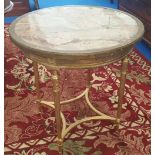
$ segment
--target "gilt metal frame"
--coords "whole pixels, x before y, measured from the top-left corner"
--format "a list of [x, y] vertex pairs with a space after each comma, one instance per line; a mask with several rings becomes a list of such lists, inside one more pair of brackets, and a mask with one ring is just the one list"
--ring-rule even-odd
[[[113, 122], [116, 124], [116, 128], [119, 129], [121, 112], [123, 100], [124, 91], [125, 87], [125, 83], [128, 65], [128, 59], [129, 58], [125, 57], [122, 62], [121, 76], [120, 81], [119, 93], [118, 95], [119, 99], [118, 102], [117, 115], [116, 117], [112, 117], [105, 114], [96, 109], [92, 104], [89, 99], [89, 88], [90, 90], [92, 84], [90, 80], [91, 78], [90, 69], [88, 70], [87, 81], [87, 85], [85, 90], [78, 96], [74, 98], [68, 100], [62, 101], [60, 101], [60, 87], [59, 82], [60, 78], [59, 74], [59, 70], [53, 70], [53, 73], [51, 79], [53, 83], [53, 88], [52, 92], [53, 92], [54, 101], [47, 101], [43, 100], [40, 98], [39, 83], [39, 76], [37, 62], [33, 62], [35, 79], [36, 90], [38, 98], [37, 103], [46, 105], [54, 109], [55, 109], [55, 114], [57, 133], [57, 142], [59, 154], [63, 154], [62, 148], [63, 146], [63, 142], [65, 137], [73, 128], [82, 123], [85, 122], [93, 120], [108, 120]], [[66, 120], [64, 115], [61, 111], [61, 106], [67, 104], [73, 103], [73, 101], [77, 100], [84, 97], [89, 108], [97, 114], [97, 116], [94, 116], [86, 117], [71, 124], [67, 127], [67, 125]]]

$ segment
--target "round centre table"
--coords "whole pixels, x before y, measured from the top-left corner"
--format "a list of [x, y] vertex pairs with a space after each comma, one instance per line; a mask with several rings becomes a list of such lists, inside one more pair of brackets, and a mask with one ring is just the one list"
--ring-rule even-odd
[[[35, 82], [38, 99], [38, 103], [47, 105], [55, 109], [55, 113], [57, 132], [57, 141], [59, 153], [62, 154], [63, 141], [66, 134], [72, 129], [79, 124], [87, 121], [100, 119], [103, 120], [109, 120], [115, 123], [117, 128], [119, 128], [121, 111], [125, 86], [126, 73], [127, 73], [128, 60], [127, 55], [132, 49], [135, 43], [139, 41], [142, 37], [144, 32], [144, 27], [141, 21], [135, 17], [127, 13], [117, 10], [109, 8], [89, 6], [60, 6], [58, 7], [53, 7], [39, 10], [28, 13], [16, 19], [10, 26], [9, 30], [12, 41], [24, 52], [25, 56], [33, 61], [34, 68]], [[119, 98], [118, 102], [117, 115], [116, 117], [109, 116], [97, 110], [91, 103], [89, 99], [89, 90], [91, 87], [91, 78], [90, 69], [96, 67], [106, 65], [117, 61], [122, 59], [122, 65], [119, 90], [118, 96]], [[88, 80], [86, 88], [83, 93], [76, 97], [64, 101], [60, 101], [60, 91], [59, 80], [60, 78], [59, 73], [61, 68], [78, 69], [88, 69]], [[87, 117], [77, 121], [67, 126], [66, 120], [61, 110], [61, 106], [82, 98], [84, 97], [88, 105], [96, 114], [96, 116]], [[48, 68], [52, 69], [53, 93], [53, 101], [45, 101], [40, 98], [39, 83], [38, 63], [45, 65]]]

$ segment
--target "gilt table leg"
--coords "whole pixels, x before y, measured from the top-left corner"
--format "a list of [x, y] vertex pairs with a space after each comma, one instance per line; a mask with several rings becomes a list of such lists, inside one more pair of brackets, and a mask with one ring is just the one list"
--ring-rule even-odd
[[[35, 83], [36, 90], [37, 96], [37, 100], [40, 101], [41, 97], [40, 91], [39, 88], [39, 76], [38, 67], [38, 63], [34, 61], [33, 64], [34, 73]], [[39, 103], [39, 111], [42, 111], [41, 106]]]
[[125, 86], [126, 77], [128, 65], [128, 58], [124, 58], [122, 64], [121, 76], [120, 81], [120, 85], [118, 95], [118, 107], [117, 112], [116, 125], [117, 129], [119, 129], [120, 121], [120, 119], [122, 108], [123, 99]]
[[40, 97], [39, 84], [39, 77], [38, 66], [37, 62], [33, 62], [34, 75], [35, 79], [35, 85], [38, 99], [39, 101]]
[[87, 88], [90, 88], [91, 86], [91, 77], [92, 79], [91, 71], [92, 70], [88, 69], [87, 78]]
[[[92, 84], [91, 81], [92, 78], [91, 71], [90, 69], [87, 69], [87, 79], [86, 88], [90, 89]], [[84, 107], [85, 105], [84, 109], [85, 107], [85, 114], [84, 112], [85, 115], [83, 116], [87, 117], [87, 115], [89, 112], [89, 108], [87, 102], [84, 102]]]
[[62, 154], [62, 147], [63, 143], [62, 134], [62, 127], [61, 123], [62, 124], [60, 112], [61, 112], [60, 109], [61, 111], [60, 100], [60, 91], [59, 82], [59, 78], [58, 71], [56, 70], [54, 70], [52, 75], [53, 87], [53, 96], [54, 100], [55, 112], [56, 123], [57, 133], [58, 138], [57, 141], [59, 154]]

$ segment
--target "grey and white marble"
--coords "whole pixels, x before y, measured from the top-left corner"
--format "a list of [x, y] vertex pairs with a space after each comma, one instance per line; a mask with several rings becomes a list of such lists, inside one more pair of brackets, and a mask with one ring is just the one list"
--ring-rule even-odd
[[65, 7], [53, 7], [44, 9], [37, 11], [32, 12], [22, 17], [15, 23], [14, 32], [16, 36], [22, 42], [26, 44], [30, 47], [42, 50], [51, 51], [65, 52], [69, 53], [74, 51], [79, 53], [93, 51], [97, 51], [96, 49], [104, 49], [121, 46], [134, 40], [139, 31], [138, 23], [133, 17], [129, 15], [117, 10], [98, 7], [74, 6], [67, 6]]

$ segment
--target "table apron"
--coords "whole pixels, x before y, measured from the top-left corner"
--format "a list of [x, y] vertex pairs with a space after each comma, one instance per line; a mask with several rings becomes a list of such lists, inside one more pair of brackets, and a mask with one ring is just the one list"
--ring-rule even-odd
[[73, 55], [66, 56], [62, 55], [54, 55], [49, 57], [45, 57], [34, 54], [31, 53], [33, 52], [24, 52], [26, 57], [32, 60], [33, 61], [37, 62], [46, 66], [46, 67], [52, 69], [50, 68], [56, 69], [63, 68], [78, 69], [82, 69], [93, 68], [106, 65], [120, 60], [127, 56], [132, 50], [133, 45], [127, 48], [123, 48], [118, 50], [115, 50], [111, 52], [105, 52], [100, 54], [88, 55], [79, 56]]

